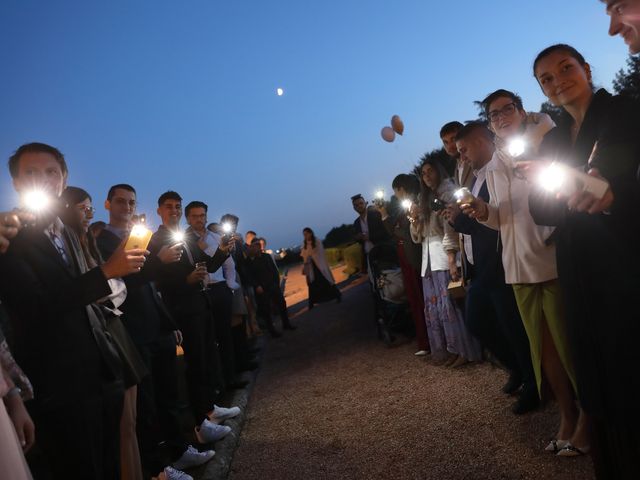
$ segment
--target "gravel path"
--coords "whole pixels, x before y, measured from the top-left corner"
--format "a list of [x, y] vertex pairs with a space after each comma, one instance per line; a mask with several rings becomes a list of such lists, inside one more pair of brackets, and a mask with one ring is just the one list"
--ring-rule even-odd
[[435, 366], [413, 355], [415, 348], [413, 342], [403, 342], [388, 350], [376, 337], [367, 285], [357, 284], [346, 291], [342, 304], [323, 304], [294, 318], [299, 330], [285, 333], [283, 338], [269, 341], [261, 370], [248, 409], [248, 417], [231, 468], [232, 480], [335, 479], [427, 479], [450, 480], [514, 479], [589, 480], [594, 478], [589, 458], [557, 458], [542, 451], [558, 423], [553, 406], [519, 418], [509, 412], [511, 400], [498, 392], [506, 379], [505, 373], [487, 364], [471, 365], [455, 370]]

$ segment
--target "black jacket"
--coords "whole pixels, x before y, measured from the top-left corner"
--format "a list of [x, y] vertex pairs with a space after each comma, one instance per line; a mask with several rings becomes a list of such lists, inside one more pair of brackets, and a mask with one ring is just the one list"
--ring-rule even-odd
[[[127, 276], [123, 278], [127, 288], [127, 296], [125, 301], [119, 308], [123, 313], [121, 319], [135, 343], [139, 345], [154, 341], [160, 336], [165, 335], [178, 328], [158, 294], [152, 282], [158, 274], [158, 270], [161, 266], [157, 258], [149, 257], [143, 268], [139, 274]], [[108, 259], [119, 246], [122, 239], [112, 232], [104, 229], [96, 239], [97, 245], [103, 258]]]
[[86, 397], [102, 395], [105, 386], [121, 382], [121, 363], [104, 330], [104, 320], [94, 302], [112, 293], [111, 289], [101, 269], [95, 268], [81, 275], [77, 259], [82, 255], [77, 237], [69, 230], [65, 231], [64, 238], [72, 265], [68, 267], [45, 233], [27, 227], [11, 243], [8, 253], [0, 256], [0, 295], [11, 319], [14, 341], [12, 348], [16, 360], [33, 383], [35, 396], [32, 407], [39, 412], [49, 411]]
[[569, 128], [556, 128], [547, 134], [541, 146], [541, 153], [546, 157], [587, 170], [589, 160], [609, 182], [615, 199], [609, 213], [592, 214], [569, 211], [565, 203], [540, 190], [532, 190], [530, 197], [530, 211], [535, 222], [541, 225], [554, 225], [559, 279], [563, 289], [571, 343], [576, 359], [577, 381], [581, 403], [589, 413], [604, 417], [611, 421], [633, 424], [631, 412], [635, 412], [640, 401], [640, 378], [637, 374], [635, 353], [640, 332], [636, 302], [640, 295], [640, 251], [637, 247], [640, 230], [640, 216], [637, 211], [640, 200], [640, 186], [635, 178], [640, 162], [640, 107], [630, 100], [600, 90], [595, 94], [576, 139], [575, 146], [571, 142]]
[[[180, 261], [166, 265], [160, 264], [157, 273], [157, 286], [162, 295], [162, 299], [175, 319], [180, 323], [181, 317], [198, 314], [209, 308], [208, 296], [201, 291], [201, 284], [188, 284], [186, 278], [195, 268], [195, 263], [206, 262], [208, 272], [215, 272], [224, 262], [229, 255], [218, 249], [212, 258], [201, 250], [197, 243], [197, 238], [193, 232], [185, 232], [185, 248]], [[155, 257], [163, 246], [176, 244], [171, 231], [162, 224], [152, 237], [148, 248], [151, 257]]]
[[[391, 237], [384, 224], [380, 212], [369, 206], [367, 213], [367, 219], [369, 240], [375, 245], [391, 242]], [[360, 222], [360, 218], [359, 216], [355, 219], [354, 224], [355, 230], [357, 234], [362, 234], [362, 228]], [[360, 240], [359, 242], [364, 246], [364, 242]]]
[[254, 258], [248, 257], [247, 260], [246, 265], [254, 288], [260, 286], [267, 292], [274, 292], [279, 290], [279, 273], [275, 264], [272, 258], [269, 254], [262, 253]]

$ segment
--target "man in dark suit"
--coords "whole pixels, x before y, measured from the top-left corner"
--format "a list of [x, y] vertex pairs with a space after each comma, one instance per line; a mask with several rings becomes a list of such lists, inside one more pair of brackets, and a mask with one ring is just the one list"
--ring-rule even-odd
[[[176, 355], [176, 345], [181, 343], [182, 335], [159, 295], [153, 282], [161, 265], [179, 261], [182, 253], [182, 246], [164, 246], [156, 256], [150, 257], [138, 275], [126, 277], [127, 299], [119, 308], [123, 313], [121, 318], [151, 375], [147, 375], [138, 386], [137, 403], [137, 428], [143, 467], [150, 474], [154, 474], [165, 466], [157, 446], [164, 441], [175, 468], [183, 469], [201, 465], [213, 457], [213, 452], [196, 453], [189, 450], [180, 424], [179, 391], [178, 381], [179, 373]], [[135, 213], [137, 202], [135, 189], [126, 183], [110, 187], [104, 207], [109, 211], [109, 222], [95, 239], [103, 259], [109, 258], [117, 249], [121, 242], [129, 236], [132, 219]], [[160, 426], [161, 432], [157, 432], [156, 425]]]
[[[465, 323], [467, 327], [496, 357], [510, 372], [510, 379], [503, 388], [504, 393], [513, 394], [519, 391], [519, 398], [512, 406], [512, 411], [517, 414], [525, 413], [536, 408], [539, 402], [536, 383], [531, 361], [528, 338], [521, 320], [511, 285], [505, 283], [499, 232], [491, 229], [464, 215], [454, 203], [445, 208], [443, 214], [456, 230], [468, 236], [465, 261], [471, 264], [469, 269], [471, 284], [466, 296], [466, 312]], [[455, 139], [462, 161], [467, 162], [474, 172], [474, 181], [471, 190], [474, 195], [489, 203], [489, 195], [485, 179], [486, 166], [491, 161], [494, 150], [493, 136], [484, 124], [479, 122], [471, 122], [462, 128]]]
[[258, 238], [254, 238], [250, 247], [246, 265], [255, 293], [257, 306], [257, 313], [259, 317], [263, 318], [272, 337], [280, 337], [281, 335], [275, 328], [273, 324], [271, 306], [274, 305], [279, 312], [282, 322], [283, 329], [292, 330], [297, 329], [289, 321], [286, 302], [279, 285], [279, 273], [275, 264], [272, 258], [269, 254], [262, 252], [261, 245]]
[[122, 244], [103, 265], [86, 272], [78, 238], [64, 226], [57, 216], [57, 200], [66, 185], [67, 167], [63, 155], [55, 148], [45, 144], [33, 143], [21, 146], [9, 160], [10, 172], [24, 207], [28, 207], [30, 193], [36, 191], [49, 200], [49, 205], [38, 212], [35, 224], [23, 229], [12, 242], [6, 255], [0, 256], [0, 294], [8, 310], [13, 328], [15, 357], [34, 385], [35, 397], [28, 406], [37, 428], [37, 442], [48, 463], [53, 478], [68, 478], [70, 472], [80, 472], [86, 479], [119, 479], [119, 427], [123, 401], [123, 386], [120, 360], [104, 327], [104, 320], [94, 302], [113, 293], [107, 280], [138, 272], [144, 263], [146, 250], [125, 250]]
[[367, 202], [360, 193], [351, 197], [353, 209], [360, 215], [354, 220], [354, 226], [356, 233], [355, 239], [362, 245], [365, 259], [365, 266], [368, 270], [368, 262], [366, 258], [373, 247], [382, 243], [391, 243], [392, 239], [384, 223], [380, 212], [373, 208], [368, 207]]
[[[195, 429], [197, 438], [200, 443], [212, 443], [229, 433], [230, 429], [208, 421], [216, 417], [214, 403], [224, 392], [224, 387], [211, 307], [208, 294], [203, 284], [209, 272], [215, 272], [229, 256], [230, 242], [221, 243], [214, 256], [210, 257], [200, 247], [196, 236], [191, 232], [180, 233], [179, 225], [182, 214], [182, 199], [178, 193], [170, 191], [159, 196], [157, 211], [163, 222], [152, 238], [148, 248], [152, 257], [159, 254], [164, 247], [181, 244], [183, 251], [179, 261], [161, 265], [157, 277], [157, 284], [166, 305], [182, 331], [186, 368], [186, 378], [190, 401], [196, 423], [201, 425]], [[182, 238], [176, 236], [179, 232]]]

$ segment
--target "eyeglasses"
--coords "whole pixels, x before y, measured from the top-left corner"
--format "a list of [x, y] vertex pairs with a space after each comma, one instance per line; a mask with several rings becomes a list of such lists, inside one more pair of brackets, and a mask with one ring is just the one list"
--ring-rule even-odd
[[95, 212], [95, 208], [91, 206], [79, 206], [78, 209], [79, 211], [83, 212], [87, 215], [93, 215]]
[[500, 109], [493, 110], [487, 113], [487, 116], [490, 122], [496, 122], [502, 116], [506, 117], [511, 115], [516, 112], [517, 107], [515, 103], [512, 102], [507, 104]]

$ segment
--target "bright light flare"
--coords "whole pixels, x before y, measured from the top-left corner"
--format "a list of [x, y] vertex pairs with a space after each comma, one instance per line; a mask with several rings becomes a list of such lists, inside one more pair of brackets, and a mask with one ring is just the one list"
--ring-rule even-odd
[[384, 198], [384, 190], [381, 189], [377, 191], [376, 190], [375, 197], [378, 200], [383, 200]]
[[283, 96], [284, 92], [283, 88], [277, 88], [276, 90], [277, 96]]
[[474, 197], [472, 193], [466, 187], [462, 187], [454, 192], [454, 196], [456, 199], [458, 204], [466, 204], [471, 203], [474, 199]]
[[406, 199], [401, 202], [402, 207], [407, 211], [409, 211], [411, 208], [413, 204], [412, 200]]
[[526, 148], [526, 142], [521, 138], [515, 138], [509, 143], [508, 147], [508, 151], [511, 157], [519, 157], [525, 152]]
[[24, 205], [27, 210], [37, 213], [42, 211], [49, 207], [51, 200], [50, 196], [41, 190], [32, 190], [24, 194], [23, 199]]
[[546, 190], [552, 192], [560, 191], [566, 179], [566, 172], [558, 165], [553, 163], [541, 171], [538, 177], [539, 184]]
[[181, 231], [174, 231], [172, 235], [174, 241], [178, 243], [180, 243], [184, 241], [185, 237], [184, 233]]
[[145, 237], [148, 234], [149, 230], [148, 228], [141, 224], [137, 224], [132, 227], [130, 235], [141, 238]]
[[229, 222], [224, 222], [222, 225], [222, 230], [224, 234], [228, 234], [232, 233], [233, 229], [233, 225]]

